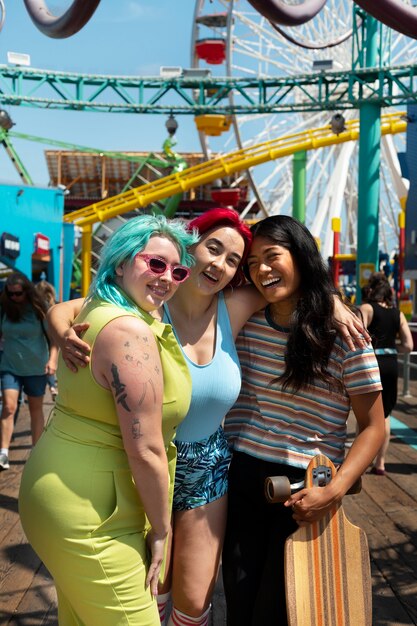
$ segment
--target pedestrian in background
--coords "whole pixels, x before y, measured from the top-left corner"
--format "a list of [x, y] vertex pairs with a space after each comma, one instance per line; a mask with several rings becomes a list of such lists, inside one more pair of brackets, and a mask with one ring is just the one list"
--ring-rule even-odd
[[385, 419], [385, 435], [384, 442], [377, 454], [371, 472], [380, 476], [385, 475], [385, 457], [388, 449], [390, 438], [390, 415], [397, 401], [398, 375], [398, 352], [407, 353], [411, 352], [413, 348], [413, 338], [404, 314], [393, 305], [394, 297], [393, 291], [387, 278], [384, 273], [379, 272], [372, 275], [362, 291], [364, 303], [360, 307], [364, 323], [370, 333], [380, 372], [382, 387], [382, 395]]
[[7, 277], [4, 290], [0, 296], [1, 320], [0, 327], [3, 340], [3, 351], [0, 364], [0, 373], [3, 402], [0, 425], [0, 470], [9, 470], [9, 449], [14, 427], [14, 417], [17, 409], [20, 390], [27, 395], [31, 423], [32, 441], [35, 445], [43, 430], [44, 423], [43, 403], [48, 374], [54, 374], [56, 370], [57, 350], [55, 346], [50, 344], [46, 329], [46, 319], [47, 306], [36, 291], [33, 283], [23, 274], [15, 272]]

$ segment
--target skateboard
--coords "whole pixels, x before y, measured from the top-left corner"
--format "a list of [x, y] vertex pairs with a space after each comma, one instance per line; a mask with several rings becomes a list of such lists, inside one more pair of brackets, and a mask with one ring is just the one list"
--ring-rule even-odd
[[[300, 528], [287, 538], [285, 546], [285, 576], [288, 626], [372, 626], [372, 603], [370, 561], [367, 539], [364, 531], [350, 522], [346, 517], [341, 502], [332, 508], [321, 520]], [[294, 491], [304, 487], [325, 486], [337, 472], [332, 462], [325, 455], [317, 455], [311, 461], [306, 471], [305, 480], [291, 485], [287, 477], [280, 476], [267, 478], [265, 482], [265, 494], [269, 502], [284, 502]], [[348, 493], [357, 493], [360, 489], [360, 484], [356, 484]]]

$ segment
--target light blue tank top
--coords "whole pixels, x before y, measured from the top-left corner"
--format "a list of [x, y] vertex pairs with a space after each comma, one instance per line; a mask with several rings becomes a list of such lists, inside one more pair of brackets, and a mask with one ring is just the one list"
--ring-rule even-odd
[[[215, 352], [212, 360], [204, 365], [197, 365], [183, 352], [191, 375], [192, 383], [192, 394], [190, 408], [185, 418], [177, 429], [176, 440], [181, 441], [193, 442], [205, 439], [217, 431], [227, 413], [234, 404], [239, 394], [241, 383], [241, 373], [239, 361], [233, 337], [228, 313], [223, 294], [221, 292], [218, 297], [217, 327]], [[172, 324], [167, 305], [165, 306], [163, 322]]]

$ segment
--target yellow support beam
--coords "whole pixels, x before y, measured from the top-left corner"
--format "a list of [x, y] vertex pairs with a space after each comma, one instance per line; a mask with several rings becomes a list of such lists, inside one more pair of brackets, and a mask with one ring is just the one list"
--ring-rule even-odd
[[[323, 127], [289, 135], [244, 149], [238, 150], [218, 158], [203, 163], [147, 184], [143, 185], [93, 204], [65, 216], [64, 221], [74, 223], [81, 227], [104, 221], [138, 208], [143, 208], [151, 203], [211, 182], [222, 177], [246, 170], [257, 165], [293, 154], [301, 150], [311, 150], [355, 140], [359, 138], [359, 120], [346, 121], [346, 130], [337, 136], [331, 131], [330, 124]], [[381, 120], [381, 135], [405, 132], [407, 124], [404, 111], [382, 115]]]
[[356, 259], [356, 254], [347, 254], [339, 253], [334, 255], [334, 259], [336, 260], [343, 261], [355, 261]]
[[81, 269], [82, 273], [81, 286], [81, 294], [84, 298], [86, 296], [90, 285], [91, 279], [91, 271], [92, 249], [92, 225], [83, 225], [82, 230], [82, 235], [81, 240], [82, 244], [81, 259]]

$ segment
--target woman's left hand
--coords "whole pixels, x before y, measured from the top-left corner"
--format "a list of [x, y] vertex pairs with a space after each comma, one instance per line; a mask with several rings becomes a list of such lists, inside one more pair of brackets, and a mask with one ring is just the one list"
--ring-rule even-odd
[[284, 504], [287, 507], [291, 507], [293, 511], [293, 519], [297, 522], [299, 526], [307, 526], [312, 522], [320, 520], [330, 509], [338, 503], [337, 499], [324, 487], [313, 487], [300, 490], [291, 496]]

